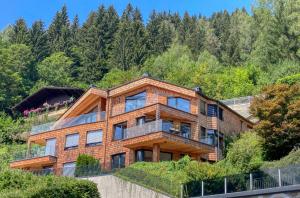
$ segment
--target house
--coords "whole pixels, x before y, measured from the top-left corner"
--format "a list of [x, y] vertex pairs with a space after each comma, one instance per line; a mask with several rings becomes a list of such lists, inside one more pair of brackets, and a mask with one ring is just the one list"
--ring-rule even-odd
[[117, 87], [107, 90], [103, 90], [96, 88], [91, 88], [87, 91], [53, 124], [35, 128], [28, 140], [28, 151], [19, 154], [9, 167], [31, 170], [38, 170], [51, 168], [63, 171], [58, 174], [69, 175], [74, 174], [75, 162], [79, 154], [89, 154], [100, 160], [101, 168], [107, 170], [124, 167], [137, 161], [151, 161], [156, 162], [166, 160], [177, 160], [186, 154], [197, 161], [215, 161], [222, 158], [221, 152], [224, 146], [224, 140], [225, 136], [242, 132], [252, 128], [253, 123], [220, 102], [204, 95], [200, 88], [190, 89], [182, 87], [145, 76]]
[[39, 89], [38, 91], [27, 97], [13, 107], [12, 106], [12, 111], [16, 114], [20, 114], [26, 118], [32, 114], [41, 115], [47, 113], [49, 117], [58, 117], [62, 115], [66, 111], [68, 107], [76, 101], [84, 92], [82, 89], [65, 87], [53, 87], [50, 86]]

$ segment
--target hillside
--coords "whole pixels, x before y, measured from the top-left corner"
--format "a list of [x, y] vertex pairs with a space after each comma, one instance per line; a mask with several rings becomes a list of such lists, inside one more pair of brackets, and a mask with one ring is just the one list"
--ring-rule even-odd
[[299, 0], [274, 0], [268, 1], [258, 0], [251, 13], [247, 13], [245, 9], [237, 10], [230, 14], [227, 10], [214, 13], [210, 17], [196, 16], [190, 16], [187, 11], [182, 17], [177, 13], [158, 12], [154, 11], [145, 23], [139, 9], [133, 7], [129, 4], [120, 17], [114, 8], [101, 6], [91, 13], [88, 18], [80, 24], [77, 16], [70, 22], [66, 6], [56, 13], [49, 27], [45, 28], [43, 21], [37, 21], [29, 27], [24, 19], [20, 19], [2, 31], [0, 35], [0, 111], [10, 112], [10, 108], [26, 96], [40, 88], [47, 85], [60, 86], [68, 86], [86, 88], [91, 84], [104, 88], [110, 87], [129, 80], [148, 72], [153, 77], [190, 87], [201, 86], [204, 92], [208, 95], [218, 99], [222, 99], [255, 94], [265, 85], [280, 82], [292, 83], [299, 80], [300, 36], [298, 27], [300, 18], [299, 9]]

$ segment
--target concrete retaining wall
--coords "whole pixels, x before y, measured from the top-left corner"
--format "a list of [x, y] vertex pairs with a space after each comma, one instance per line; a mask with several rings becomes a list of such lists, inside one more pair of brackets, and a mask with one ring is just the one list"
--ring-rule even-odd
[[92, 177], [86, 178], [89, 180], [97, 184], [98, 189], [101, 195], [101, 198], [170, 198], [170, 197], [138, 185], [121, 179], [115, 176], [111, 175], [106, 175], [102, 176]]

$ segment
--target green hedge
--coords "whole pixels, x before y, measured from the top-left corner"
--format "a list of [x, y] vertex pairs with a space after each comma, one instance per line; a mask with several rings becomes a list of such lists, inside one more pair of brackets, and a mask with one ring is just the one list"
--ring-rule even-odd
[[68, 197], [77, 198], [99, 198], [100, 196], [97, 189], [97, 186], [93, 183], [89, 181], [65, 177], [47, 176], [36, 176], [30, 173], [17, 170], [11, 170], [7, 169], [0, 172], [0, 197], [7, 198], [11, 197], [14, 198], [58, 198], [56, 197], [65, 198], [70, 198]]
[[78, 177], [82, 177], [100, 175], [101, 173], [101, 169], [100, 165], [99, 160], [98, 160], [92, 156], [85, 154], [80, 154], [77, 159], [76, 162], [75, 176]]

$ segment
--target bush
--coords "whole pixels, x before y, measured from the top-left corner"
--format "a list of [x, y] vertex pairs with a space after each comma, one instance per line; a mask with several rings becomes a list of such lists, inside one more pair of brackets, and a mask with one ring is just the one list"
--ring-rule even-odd
[[300, 149], [299, 149], [291, 151], [287, 156], [286, 156], [280, 159], [280, 160], [268, 162], [264, 162], [262, 166], [261, 167], [262, 169], [269, 168], [276, 168], [283, 167], [291, 165], [300, 164]]
[[28, 172], [24, 172], [19, 170], [11, 170], [7, 169], [0, 172], [0, 197], [33, 198], [41, 198], [39, 197], [48, 198], [54, 198], [58, 197], [62, 198], [66, 198], [70, 197], [75, 198], [100, 198], [97, 188], [95, 184], [86, 180], [78, 180], [71, 178], [66, 177], [46, 176], [36, 176]]
[[97, 175], [101, 173], [101, 169], [99, 161], [92, 156], [84, 154], [80, 154], [77, 159], [76, 162], [75, 176], [78, 177], [89, 176], [93, 176]]
[[239, 139], [231, 144], [226, 157], [225, 163], [229, 163], [231, 166], [236, 168], [242, 172], [244, 173], [247, 172], [253, 171], [259, 168], [263, 162], [263, 148], [262, 144], [263, 142], [262, 138], [255, 133], [250, 131], [242, 134], [240, 139]]

